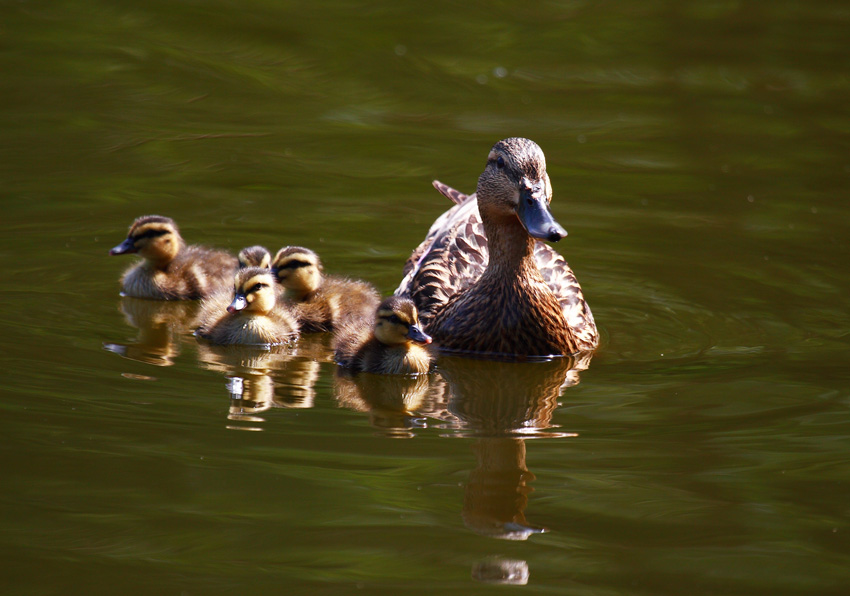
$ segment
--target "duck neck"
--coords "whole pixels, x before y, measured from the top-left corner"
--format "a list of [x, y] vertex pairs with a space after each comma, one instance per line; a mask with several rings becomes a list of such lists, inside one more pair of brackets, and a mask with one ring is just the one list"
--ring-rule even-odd
[[534, 241], [529, 235], [516, 216], [512, 215], [499, 219], [481, 212], [484, 230], [487, 237], [490, 255], [488, 268], [485, 274], [490, 275], [516, 277], [518, 271], [538, 271], [534, 257]]

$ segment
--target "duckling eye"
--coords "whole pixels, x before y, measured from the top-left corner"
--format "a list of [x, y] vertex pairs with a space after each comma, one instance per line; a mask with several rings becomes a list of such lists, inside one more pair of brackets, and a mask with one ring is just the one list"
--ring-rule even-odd
[[267, 284], [261, 283], [256, 283], [249, 291], [249, 293], [257, 292], [258, 291], [262, 288], [267, 287]]
[[499, 169], [503, 169], [505, 165], [505, 161], [503, 157], [499, 156], [496, 160], [496, 164]]
[[396, 324], [404, 324], [404, 322], [396, 315], [394, 314], [387, 318], [391, 323]]

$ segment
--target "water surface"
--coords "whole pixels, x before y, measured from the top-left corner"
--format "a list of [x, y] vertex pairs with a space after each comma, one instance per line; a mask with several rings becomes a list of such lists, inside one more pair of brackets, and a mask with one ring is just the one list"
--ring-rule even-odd
[[[9, 594], [104, 593], [474, 594], [501, 591], [500, 582], [539, 594], [845, 594], [850, 583], [849, 271], [848, 10], [841, 2], [550, 2], [531, 8], [508, 4], [321, 3], [312, 7], [278, 3], [80, 1], [6, 4], [0, 58], [3, 290], [6, 313], [0, 337], [6, 379], [2, 411], [4, 588]], [[294, 347], [268, 353], [214, 349], [197, 342], [185, 324], [193, 305], [160, 305], [119, 298], [117, 279], [131, 259], [107, 256], [135, 217], [150, 212], [174, 217], [188, 241], [223, 247], [305, 245], [320, 253], [328, 271], [368, 279], [386, 295], [397, 285], [405, 258], [448, 204], [429, 184], [435, 178], [471, 193], [493, 142], [514, 134], [532, 138], [545, 150], [555, 195], [552, 210], [571, 235], [557, 245], [579, 277], [604, 339], [591, 360], [507, 365], [447, 358], [429, 379], [350, 379], [338, 376], [324, 336], [305, 337]]]

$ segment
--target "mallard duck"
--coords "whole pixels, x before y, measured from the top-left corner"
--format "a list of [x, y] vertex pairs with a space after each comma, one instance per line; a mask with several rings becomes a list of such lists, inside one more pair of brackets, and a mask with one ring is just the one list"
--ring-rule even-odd
[[131, 226], [126, 240], [109, 251], [110, 255], [137, 253], [145, 260], [132, 266], [122, 275], [121, 282], [123, 295], [141, 298], [165, 300], [189, 300], [203, 298], [225, 287], [230, 283], [237, 264], [236, 258], [226, 252], [185, 244], [174, 221], [166, 217], [156, 215], [140, 216]]
[[434, 186], [457, 204], [437, 219], [423, 242], [413, 253], [404, 268], [404, 278], [394, 294], [412, 299], [419, 309], [426, 330], [442, 350], [470, 355], [515, 358], [572, 354], [597, 348], [598, 334], [593, 317], [574, 274], [562, 256], [539, 240], [558, 241], [568, 234], [554, 219], [549, 207], [552, 191], [542, 150], [534, 141], [522, 138], [508, 138], [496, 143], [490, 151], [485, 169], [479, 178], [476, 194], [467, 196], [436, 181]]
[[429, 372], [431, 365], [431, 356], [428, 350], [421, 346], [431, 344], [431, 338], [421, 330], [416, 307], [411, 300], [394, 296], [386, 299], [379, 305], [372, 322], [360, 320], [341, 327], [335, 335], [335, 359], [342, 367], [350, 369], [354, 372], [366, 372], [384, 374], [412, 374]]
[[235, 276], [233, 291], [219, 293], [202, 302], [198, 320], [196, 335], [217, 344], [276, 345], [285, 343], [295, 338], [299, 330], [298, 322], [288, 306], [277, 302], [276, 297], [275, 279], [270, 270], [256, 267], [239, 269]]
[[244, 248], [238, 253], [237, 258], [240, 268], [253, 267], [258, 267], [268, 269], [271, 265], [271, 253], [263, 246], [256, 245]]
[[380, 296], [375, 288], [366, 282], [336, 276], [324, 275], [321, 262], [317, 254], [311, 250], [296, 246], [288, 246], [279, 250], [272, 263], [272, 269], [287, 298], [292, 304], [295, 312], [304, 331], [329, 331], [341, 324], [353, 320], [370, 318], [380, 301]]

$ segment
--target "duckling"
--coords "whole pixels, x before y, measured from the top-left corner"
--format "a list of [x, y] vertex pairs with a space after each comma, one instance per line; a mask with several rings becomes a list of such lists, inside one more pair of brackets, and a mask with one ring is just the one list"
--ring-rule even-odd
[[414, 250], [403, 271], [404, 277], [394, 295], [411, 298], [419, 309], [426, 329], [440, 349], [461, 354], [519, 359], [527, 357], [573, 354], [597, 348], [598, 334], [594, 320], [575, 276], [563, 257], [539, 240], [554, 242], [568, 235], [550, 212], [552, 189], [546, 170], [545, 157], [537, 143], [523, 138], [508, 138], [496, 143], [491, 150], [475, 194], [467, 196], [435, 181], [435, 186], [456, 204], [435, 221], [422, 244]]
[[191, 300], [206, 297], [226, 286], [232, 278], [236, 265], [236, 258], [225, 252], [193, 245], [187, 246], [182, 238], [174, 221], [166, 216], [148, 215], [137, 218], [130, 228], [126, 240], [109, 251], [110, 255], [137, 253], [145, 259], [126, 270], [121, 279], [122, 295], [140, 298], [164, 300]]
[[263, 246], [256, 245], [244, 248], [238, 253], [237, 257], [240, 268], [253, 267], [258, 267], [266, 269], [270, 268], [271, 264], [271, 256], [269, 251]]
[[234, 282], [234, 292], [221, 292], [202, 302], [196, 335], [217, 344], [276, 345], [286, 343], [298, 335], [299, 327], [296, 318], [287, 306], [276, 302], [275, 279], [270, 270], [256, 267], [247, 267], [237, 271]]
[[379, 305], [371, 326], [365, 321], [358, 321], [340, 328], [335, 337], [335, 359], [342, 367], [350, 369], [354, 372], [366, 372], [382, 374], [410, 374], [425, 373], [430, 370], [432, 361], [430, 352], [422, 346], [431, 343], [431, 338], [421, 330], [416, 307], [411, 300], [394, 296], [386, 299]]
[[323, 268], [317, 253], [302, 247], [290, 246], [279, 249], [272, 263], [272, 269], [288, 300], [292, 303], [295, 312], [304, 331], [330, 331], [340, 324], [359, 319], [369, 319], [380, 301], [380, 296], [374, 287], [365, 282], [336, 276], [323, 275]]

